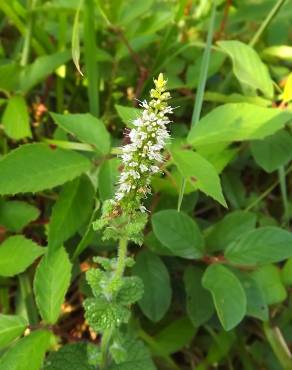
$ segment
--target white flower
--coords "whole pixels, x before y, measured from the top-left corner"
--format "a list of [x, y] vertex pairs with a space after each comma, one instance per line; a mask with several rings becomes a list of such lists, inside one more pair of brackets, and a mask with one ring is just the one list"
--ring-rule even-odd
[[122, 153], [123, 169], [118, 182], [118, 188], [115, 197], [115, 204], [125, 209], [139, 210], [144, 213], [147, 209], [140, 203], [146, 194], [151, 192], [149, 186], [151, 182], [151, 175], [160, 172], [159, 164], [163, 162], [162, 152], [169, 135], [167, 128], [169, 121], [167, 114], [171, 114], [173, 110], [167, 103], [171, 95], [166, 91], [166, 82], [163, 78], [161, 73], [156, 81], [154, 79], [155, 88], [150, 91], [151, 99], [149, 103], [145, 100], [139, 104], [143, 109], [140, 116], [133, 121], [134, 128], [130, 131], [129, 136], [131, 143], [126, 145], [122, 148]]

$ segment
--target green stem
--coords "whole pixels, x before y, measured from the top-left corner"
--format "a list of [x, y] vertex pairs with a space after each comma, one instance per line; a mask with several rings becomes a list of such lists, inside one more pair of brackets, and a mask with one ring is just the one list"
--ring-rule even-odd
[[20, 64], [23, 66], [27, 65], [29, 59], [30, 49], [32, 37], [33, 25], [34, 21], [33, 14], [33, 10], [36, 6], [37, 0], [28, 0], [28, 14], [27, 25], [24, 42], [21, 59]]
[[[216, 3], [214, 0], [213, 3], [206, 43], [206, 46], [204, 51], [202, 60], [198, 86], [194, 107], [191, 122], [191, 126], [194, 126], [199, 120], [202, 108], [203, 101], [204, 97], [204, 92], [206, 84], [212, 46], [212, 42], [214, 30], [215, 17], [216, 13]], [[183, 178], [179, 193], [178, 201], [177, 210], [180, 211], [185, 189], [186, 184], [186, 180]]]
[[286, 177], [285, 173], [284, 166], [280, 166], [278, 170], [278, 175], [280, 186], [281, 193], [284, 210], [283, 219], [285, 223], [289, 218], [289, 208], [287, 192]]
[[36, 307], [33, 296], [33, 293], [30, 280], [28, 275], [25, 271], [25, 273], [23, 273], [18, 276], [19, 282], [20, 287], [21, 297], [25, 305], [25, 307], [27, 315], [30, 325], [35, 325], [39, 322], [38, 317], [38, 315]]
[[253, 47], [258, 41], [261, 36], [266, 29], [274, 18], [286, 0], [278, 0], [265, 19], [261, 24], [261, 25], [249, 43], [249, 45]]
[[109, 329], [105, 330], [102, 336], [101, 345], [100, 347], [101, 351], [101, 360], [100, 369], [103, 370], [107, 368], [108, 358], [108, 349], [112, 336], [112, 329]]
[[118, 257], [116, 270], [114, 275], [114, 279], [118, 280], [122, 278], [126, 266], [127, 248], [127, 239], [123, 238], [119, 240]]
[[88, 95], [89, 101], [90, 113], [99, 118], [100, 113], [99, 100], [99, 80], [98, 67], [96, 57], [97, 53], [97, 49], [95, 37], [95, 4], [93, 0], [86, 0], [84, 10], [84, 45], [85, 67], [88, 86]]
[[292, 370], [292, 356], [286, 343], [279, 328], [277, 327], [273, 327], [268, 323], [270, 322], [264, 322], [263, 325], [263, 330], [266, 338], [279, 362], [284, 370]]

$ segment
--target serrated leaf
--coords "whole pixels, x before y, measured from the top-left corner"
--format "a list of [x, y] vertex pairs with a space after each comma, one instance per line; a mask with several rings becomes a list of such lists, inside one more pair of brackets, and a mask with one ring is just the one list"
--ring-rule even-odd
[[98, 188], [100, 196], [100, 199], [103, 201], [113, 198], [115, 192], [119, 171], [120, 160], [116, 158], [113, 158], [108, 160], [104, 161], [100, 168], [98, 176]]
[[170, 305], [172, 292], [171, 289], [169, 274], [167, 269], [161, 259], [153, 253], [146, 251], [142, 251], [137, 255], [136, 263], [133, 268], [133, 273], [142, 279], [144, 286], [144, 294], [142, 298], [138, 303], [143, 313], [152, 321], [156, 322], [162, 319]]
[[229, 270], [225, 267], [219, 264], [213, 264], [208, 267], [204, 273], [202, 281], [203, 287], [207, 289], [211, 292], [218, 317], [224, 329], [228, 331], [235, 327], [243, 318], [246, 313], [246, 305], [247, 305], [245, 292], [238, 278]]
[[217, 223], [212, 226], [207, 232], [206, 239], [207, 247], [208, 251], [214, 251], [223, 250], [234, 240], [239, 238], [242, 234], [255, 228], [256, 224], [256, 215], [250, 212], [238, 210], [227, 214], [224, 218]]
[[142, 298], [144, 290], [143, 282], [142, 281], [139, 277], [135, 276], [132, 276], [128, 277], [124, 277], [123, 279], [123, 283], [117, 295], [117, 302], [118, 302], [123, 305], [130, 305], [136, 302]]
[[277, 227], [267, 226], [243, 234], [238, 240], [231, 243], [227, 248], [225, 252], [225, 257], [233, 263], [238, 264], [251, 265], [278, 262], [288, 258], [292, 256], [292, 233]]
[[189, 150], [171, 150], [172, 156], [175, 163], [183, 177], [185, 177], [188, 182], [194, 186], [194, 188], [198, 189], [205, 193], [217, 201], [224, 206], [227, 207], [225, 200], [223, 195], [219, 177], [215, 169], [212, 164], [199, 154]]
[[26, 320], [23, 317], [14, 315], [8, 315], [0, 314], [0, 349], [6, 346], [16, 338], [22, 335], [28, 324]]
[[187, 139], [190, 144], [197, 146], [217, 143], [261, 139], [274, 133], [282, 128], [292, 117], [292, 113], [274, 108], [265, 108], [246, 103], [229, 103], [216, 108], [202, 118], [191, 130]]
[[71, 273], [71, 264], [67, 255], [67, 254], [63, 248], [58, 248], [58, 249], [46, 254], [41, 261], [37, 269], [34, 280], [34, 289], [36, 300], [36, 302], [42, 317], [47, 323], [54, 324], [58, 319], [64, 298], [70, 283]]
[[212, 301], [212, 297], [209, 291], [205, 289], [202, 285], [202, 277], [204, 273], [204, 270], [198, 267], [188, 266], [184, 273], [184, 282], [186, 294], [186, 307], [188, 316], [196, 328], [208, 321], [212, 316], [214, 312], [214, 306]]
[[240, 82], [248, 86], [254, 90], [260, 90], [263, 94], [269, 98], [273, 98], [273, 82], [269, 74], [268, 68], [261, 60], [259, 56], [255, 50], [250, 46], [239, 41], [232, 40], [228, 41], [219, 41], [218, 43], [219, 47], [223, 49], [231, 58], [233, 63], [233, 69], [234, 73]]
[[49, 228], [48, 239], [48, 246], [50, 250], [52, 250], [62, 246], [63, 242], [65, 241], [75, 234], [78, 230], [88, 219], [93, 207], [94, 195], [94, 189], [91, 182], [87, 176], [81, 176], [64, 185], [57, 201], [53, 207]]
[[45, 248], [39, 246], [31, 240], [26, 238], [21, 235], [11, 236], [1, 243], [0, 248], [0, 276], [13, 276], [18, 274], [22, 272], [34, 262], [37, 257], [41, 256], [45, 252]]
[[87, 158], [73, 151], [56, 148], [52, 149], [47, 144], [37, 143], [23, 145], [1, 158], [0, 163], [0, 194], [2, 195], [41, 191], [47, 189], [60, 185], [78, 176], [89, 169], [90, 163]]
[[32, 136], [30, 127], [28, 109], [24, 97], [20, 95], [15, 95], [10, 98], [6, 107], [3, 115], [2, 120], [4, 127], [4, 131], [7, 136], [15, 140], [19, 140], [28, 137]]
[[292, 158], [292, 137], [290, 133], [284, 130], [281, 130], [273, 135], [269, 136], [262, 140], [251, 141], [251, 151], [254, 158], [258, 165], [262, 168], [269, 173], [274, 171], [280, 167], [287, 164]]
[[154, 214], [151, 220], [154, 233], [158, 240], [171, 251], [173, 255], [191, 259], [195, 258], [199, 258], [203, 255], [204, 243], [203, 238], [200, 230], [194, 220], [184, 213], [173, 210], [164, 210]]
[[52, 338], [52, 334], [48, 331], [42, 330], [38, 330], [40, 331], [35, 331], [20, 340], [3, 355], [0, 360], [0, 370], [40, 370], [46, 352], [50, 347]]
[[59, 349], [58, 351], [52, 352], [50, 353], [45, 362], [45, 364], [42, 370], [95, 370], [96, 368], [95, 366], [88, 364], [91, 360], [91, 350], [97, 350], [93, 344], [89, 343], [85, 343], [79, 342], [80, 343], [67, 344]]
[[94, 148], [99, 154], [104, 155], [108, 154], [110, 150], [110, 136], [108, 132], [105, 127], [104, 123], [99, 119], [88, 113], [78, 114], [66, 114], [64, 115], [55, 113], [51, 113], [51, 115], [57, 125], [66, 131], [74, 135], [81, 141], [88, 144], [91, 144]]
[[133, 127], [133, 121], [141, 114], [141, 110], [136, 108], [131, 107], [123, 106], [116, 104], [115, 107], [118, 114], [124, 124], [128, 127]]
[[10, 231], [17, 232], [21, 231], [26, 225], [38, 218], [40, 212], [37, 208], [30, 204], [22, 201], [13, 200], [9, 201], [0, 200], [0, 225], [3, 226]]
[[124, 350], [127, 355], [126, 360], [118, 364], [111, 365], [108, 370], [157, 370], [151, 358], [149, 350], [146, 347], [143, 342], [142, 342], [133, 338], [129, 339], [126, 339], [123, 345]]
[[130, 318], [130, 312], [128, 308], [123, 306], [118, 303], [108, 301], [104, 298], [87, 298], [84, 302], [85, 313], [85, 317], [88, 323], [93, 330], [97, 333], [102, 333], [108, 329], [113, 329], [118, 327], [122, 324], [128, 322]]
[[255, 271], [251, 274], [253, 278], [262, 291], [264, 295], [265, 302], [269, 305], [276, 304], [283, 302], [287, 298], [287, 293], [283, 284], [281, 280], [281, 276], [280, 271], [276, 266], [272, 265], [265, 265], [260, 267]]

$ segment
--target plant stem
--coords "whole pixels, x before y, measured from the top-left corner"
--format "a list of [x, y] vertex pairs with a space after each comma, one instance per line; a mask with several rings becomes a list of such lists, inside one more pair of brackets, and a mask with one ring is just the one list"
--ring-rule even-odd
[[[213, 1], [212, 9], [208, 31], [206, 45], [203, 55], [202, 61], [197, 92], [194, 106], [192, 115], [191, 126], [194, 126], [199, 120], [202, 108], [203, 101], [204, 97], [204, 92], [206, 84], [207, 78], [210, 59], [211, 50], [212, 46], [212, 40], [214, 31], [214, 27], [216, 11], [216, 3], [217, 2]], [[183, 178], [179, 193], [178, 201], [177, 210], [180, 211], [185, 189], [186, 184], [186, 180], [187, 179]]]
[[265, 19], [261, 24], [261, 25], [251, 40], [250, 39], [249, 45], [253, 47], [258, 41], [261, 36], [266, 29], [274, 18], [286, 0], [278, 0]]
[[101, 345], [100, 347], [101, 351], [101, 360], [100, 369], [103, 370], [107, 368], [108, 356], [108, 349], [109, 345], [112, 335], [112, 329], [108, 329], [106, 330], [105, 330], [102, 336]]
[[99, 102], [99, 78], [97, 62], [96, 58], [97, 54], [97, 50], [95, 36], [95, 4], [93, 0], [86, 0], [84, 4], [84, 44], [85, 66], [87, 80], [88, 86], [88, 93], [90, 113], [99, 118], [100, 113]]
[[32, 12], [36, 5], [37, 1], [38, 0], [28, 0], [28, 14], [27, 27], [26, 29], [24, 42], [21, 59], [20, 64], [23, 66], [27, 65], [29, 59], [30, 49], [32, 37], [33, 23], [34, 21], [33, 16], [33, 12]]
[[289, 207], [287, 193], [286, 177], [285, 173], [284, 166], [280, 166], [278, 170], [278, 174], [280, 186], [281, 193], [283, 206], [284, 208], [283, 220], [284, 222], [288, 221], [289, 217]]
[[275, 326], [276, 327], [272, 327], [269, 322], [264, 322], [263, 325], [263, 330], [266, 338], [279, 362], [284, 370], [292, 370], [292, 356], [286, 343], [279, 328]]
[[127, 249], [127, 239], [123, 238], [119, 241], [118, 253], [118, 257], [116, 270], [114, 275], [114, 279], [118, 280], [123, 276], [126, 265]]
[[33, 293], [29, 277], [26, 271], [25, 273], [23, 273], [18, 276], [20, 288], [21, 296], [25, 306], [27, 315], [30, 325], [35, 325], [39, 322], [38, 319], [38, 315], [33, 296]]

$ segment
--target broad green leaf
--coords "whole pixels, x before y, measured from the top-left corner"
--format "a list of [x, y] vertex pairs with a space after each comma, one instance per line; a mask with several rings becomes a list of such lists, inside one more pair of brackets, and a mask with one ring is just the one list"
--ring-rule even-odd
[[57, 201], [53, 206], [48, 235], [48, 242], [49, 250], [53, 250], [62, 246], [63, 242], [65, 241], [75, 234], [78, 230], [88, 219], [93, 207], [94, 195], [94, 189], [91, 182], [88, 177], [84, 175], [73, 180], [64, 185]]
[[67, 254], [63, 248], [60, 248], [52, 252], [48, 252], [42, 259], [36, 271], [34, 282], [34, 289], [36, 300], [36, 302], [42, 317], [47, 323], [54, 324], [58, 319], [65, 295], [70, 284], [71, 272], [71, 265]]
[[37, 208], [30, 204], [22, 201], [13, 200], [9, 201], [0, 200], [0, 225], [3, 226], [10, 231], [17, 232], [21, 231], [26, 225], [38, 218], [40, 212]]
[[159, 257], [152, 253], [147, 251], [142, 251], [137, 255], [136, 263], [133, 268], [133, 274], [141, 278], [144, 284], [144, 294], [142, 298], [138, 303], [143, 313], [151, 320], [155, 322], [161, 320], [170, 306], [172, 293], [171, 289], [169, 273], [163, 262]]
[[189, 150], [173, 150], [171, 151], [174, 162], [178, 168], [180, 172], [187, 180], [190, 183], [196, 188], [200, 190], [214, 199], [224, 206], [227, 207], [221, 188], [220, 179], [215, 169], [212, 164], [199, 154]]
[[13, 62], [9, 62], [0, 66], [0, 90], [9, 91], [16, 90], [19, 84], [19, 78], [21, 70], [22, 69], [20, 65]]
[[145, 236], [144, 240], [144, 244], [154, 253], [163, 256], [173, 256], [173, 254], [170, 249], [164, 246], [158, 239], [155, 235], [153, 231], [151, 231]]
[[45, 361], [45, 364], [42, 370], [95, 370], [96, 366], [90, 365], [90, 361], [92, 361], [92, 358], [97, 349], [92, 343], [78, 342], [79, 343], [67, 344], [65, 345], [58, 350], [50, 353]]
[[133, 123], [132, 122], [138, 117], [141, 112], [139, 109], [131, 107], [123, 106], [116, 104], [115, 107], [118, 114], [121, 119], [125, 125], [129, 127], [133, 127]]
[[237, 264], [250, 265], [278, 262], [288, 258], [292, 256], [292, 233], [277, 227], [270, 226], [266, 226], [248, 232], [244, 234], [237, 240], [231, 243], [227, 248], [225, 254], [226, 258], [233, 263]]
[[191, 321], [187, 317], [183, 317], [172, 322], [157, 333], [154, 338], [158, 345], [160, 350], [165, 354], [171, 354], [176, 352], [191, 342], [192, 338], [195, 336], [197, 329], [193, 326]]
[[287, 78], [284, 89], [282, 97], [282, 99], [284, 102], [288, 102], [292, 100], [292, 73], [290, 73]]
[[47, 144], [37, 143], [24, 145], [12, 151], [0, 160], [0, 194], [2, 195], [41, 191], [47, 189], [60, 185], [78, 176], [90, 168], [90, 163], [87, 158], [73, 151], [56, 148], [51, 148]]
[[119, 173], [120, 160], [116, 158], [113, 158], [108, 160], [104, 161], [100, 168], [98, 176], [98, 187], [100, 198], [103, 202], [104, 200], [113, 198], [115, 191], [118, 177]]
[[1, 357], [0, 362], [0, 370], [40, 370], [42, 366], [43, 361], [46, 351], [50, 348], [52, 340], [52, 336], [51, 332], [43, 330], [38, 330], [40, 331], [35, 331], [20, 340], [13, 346]]
[[152, 216], [152, 226], [155, 235], [160, 242], [171, 251], [173, 255], [190, 259], [202, 257], [204, 245], [203, 237], [199, 228], [193, 219], [184, 213], [173, 210], [163, 210], [156, 213]]
[[292, 46], [284, 45], [281, 45], [277, 46], [272, 46], [267, 48], [263, 50], [263, 55], [266, 56], [270, 56], [274, 57], [288, 61], [292, 61]]
[[289, 131], [281, 130], [276, 133], [261, 140], [251, 141], [251, 151], [254, 158], [258, 165], [268, 172], [273, 172], [281, 166], [287, 164], [292, 158], [292, 137]]
[[91, 144], [98, 153], [102, 155], [108, 154], [110, 147], [110, 136], [108, 132], [105, 127], [104, 123], [99, 119], [88, 113], [78, 114], [66, 114], [64, 115], [55, 113], [51, 113], [51, 115], [57, 125], [66, 131], [74, 135], [81, 141], [88, 144]]
[[25, 92], [29, 90], [34, 86], [44, 80], [47, 76], [51, 74], [60, 66], [64, 64], [69, 60], [70, 60], [71, 54], [69, 50], [66, 50], [49, 55], [45, 55], [37, 58], [33, 63], [25, 67], [22, 71], [20, 77], [20, 91]]
[[206, 235], [206, 239], [207, 247], [208, 251], [213, 251], [224, 250], [228, 245], [230, 243], [236, 239], [242, 234], [246, 232], [255, 228], [256, 224], [256, 215], [252, 213], [238, 210], [227, 214], [224, 218], [214, 225], [207, 231]]
[[252, 273], [252, 277], [263, 292], [266, 303], [270, 305], [279, 303], [285, 300], [287, 296], [287, 293], [283, 284], [281, 280], [280, 270], [276, 266], [272, 265], [266, 265], [260, 267]]
[[202, 285], [202, 277], [204, 273], [204, 270], [196, 266], [190, 266], [185, 269], [184, 275], [184, 282], [186, 294], [186, 305], [187, 313], [192, 322], [195, 327], [198, 327], [208, 321], [212, 316], [214, 312], [214, 306], [212, 301], [212, 297], [209, 291], [205, 289]]
[[211, 292], [216, 310], [220, 321], [224, 329], [228, 331], [235, 327], [243, 318], [246, 313], [246, 307], [247, 305], [245, 292], [238, 278], [229, 270], [225, 267], [219, 264], [213, 264], [208, 267], [204, 273], [202, 281], [203, 287], [207, 289]]
[[240, 280], [245, 291], [247, 302], [247, 313], [246, 311], [247, 316], [254, 317], [263, 321], [267, 321], [269, 317], [269, 313], [267, 303], [266, 304], [264, 293], [261, 288], [253, 278], [248, 273], [244, 273], [236, 269], [236, 274], [239, 279]]
[[282, 128], [292, 117], [291, 112], [281, 110], [274, 108], [267, 108], [261, 107], [247, 103], [236, 103], [238, 104], [229, 103], [216, 108], [202, 118], [191, 130], [188, 137], [188, 142], [195, 146], [207, 144], [249, 140], [262, 139], [269, 135], [271, 135]]
[[26, 137], [32, 137], [30, 126], [28, 110], [25, 100], [23, 97], [24, 96], [16, 95], [9, 99], [5, 110], [2, 118], [2, 122], [4, 126], [4, 130], [7, 136], [14, 140], [18, 140], [22, 139]]
[[18, 274], [24, 271], [28, 267], [40, 256], [45, 252], [45, 248], [39, 246], [31, 240], [25, 238], [23, 235], [9, 236], [5, 241], [0, 244], [0, 276], [13, 276]]
[[157, 370], [151, 358], [150, 353], [148, 349], [142, 341], [130, 338], [131, 339], [126, 339], [125, 343], [122, 343], [122, 349], [125, 357], [123, 361], [119, 361], [119, 363], [109, 366], [108, 370]]
[[22, 335], [28, 324], [26, 320], [23, 317], [14, 315], [6, 315], [0, 314], [0, 349], [6, 346], [19, 336]]
[[282, 280], [285, 285], [290, 286], [292, 285], [292, 258], [289, 258], [289, 260], [287, 260], [282, 270], [281, 271], [281, 276]]
[[123, 3], [121, 4], [123, 4], [120, 11], [119, 16], [118, 22], [122, 25], [124, 26], [130, 24], [135, 20], [139, 19], [142, 15], [150, 9], [153, 3], [153, 0], [146, 0], [142, 1], [128, 0], [127, 2]]
[[235, 75], [242, 84], [246, 85], [254, 90], [260, 90], [263, 94], [269, 98], [273, 98], [273, 82], [269, 74], [267, 66], [263, 63], [258, 55], [254, 49], [250, 46], [243, 43], [239, 41], [219, 41], [218, 43], [219, 47], [223, 49], [230, 57], [233, 63], [233, 70]]
[[[217, 334], [215, 334], [212, 342], [209, 348], [208, 347], [207, 361], [210, 365], [210, 366], [215, 363], [218, 363], [224, 359], [229, 353], [232, 347], [236, 340], [236, 336], [235, 331], [231, 331], [227, 332], [222, 330]], [[199, 366], [198, 369], [199, 370]]]

